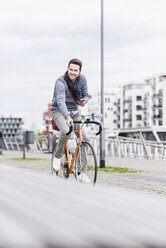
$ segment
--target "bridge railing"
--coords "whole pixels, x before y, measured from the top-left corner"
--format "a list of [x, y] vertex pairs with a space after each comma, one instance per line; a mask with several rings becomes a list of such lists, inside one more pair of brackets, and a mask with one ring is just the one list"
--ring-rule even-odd
[[[21, 151], [23, 148], [24, 143], [23, 136], [18, 136], [20, 137], [6, 137], [2, 139], [2, 148], [5, 150], [16, 150]], [[30, 144], [26, 145], [26, 149], [29, 150], [35, 150], [39, 151], [38, 150], [42, 151], [42, 149], [40, 143], [39, 144], [38, 139], [35, 135], [34, 140], [34, 144]]]
[[[114, 138], [110, 138], [105, 140], [105, 152], [106, 156], [114, 157], [129, 158], [135, 158], [142, 159], [140, 158], [151, 159], [160, 159], [165, 160], [166, 158], [166, 143], [162, 142], [163, 143], [157, 143], [153, 141], [147, 141], [145, 140], [121, 137], [118, 137]], [[53, 143], [55, 143], [52, 135], [49, 139], [45, 136], [45, 140], [42, 145], [38, 142], [38, 138], [36, 136], [35, 139], [34, 145], [29, 145], [28, 149], [33, 150], [38, 150], [42, 151], [47, 150], [52, 151]], [[3, 139], [4, 143], [4, 147], [3, 148], [7, 150], [22, 150], [23, 142], [23, 138], [18, 137], [20, 138], [7, 138]], [[100, 153], [100, 141], [99, 137], [93, 136], [90, 139], [90, 143], [91, 143], [95, 151], [99, 156]]]
[[[151, 159], [162, 159], [162, 160], [166, 159], [166, 144], [162, 143], [155, 144], [157, 143], [155, 142], [135, 139], [122, 137], [117, 137], [115, 138], [106, 139], [105, 142], [105, 152], [106, 156], [116, 157], [127, 158], [135, 158], [142, 159], [140, 158]], [[99, 139], [95, 137], [92, 137], [90, 142], [91, 142], [94, 148], [96, 153], [99, 154], [100, 152], [100, 148]]]

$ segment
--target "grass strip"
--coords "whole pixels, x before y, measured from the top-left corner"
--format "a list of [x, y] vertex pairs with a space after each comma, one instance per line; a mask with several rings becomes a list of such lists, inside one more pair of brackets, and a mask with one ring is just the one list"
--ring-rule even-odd
[[112, 173], [139, 173], [143, 172], [141, 170], [137, 170], [129, 168], [123, 167], [117, 167], [107, 166], [103, 168], [98, 167], [98, 171], [102, 171]]
[[21, 161], [35, 161], [44, 160], [42, 161], [46, 160], [45, 161], [50, 159], [40, 158], [24, 158], [26, 159], [20, 158], [10, 158], [10, 160]]

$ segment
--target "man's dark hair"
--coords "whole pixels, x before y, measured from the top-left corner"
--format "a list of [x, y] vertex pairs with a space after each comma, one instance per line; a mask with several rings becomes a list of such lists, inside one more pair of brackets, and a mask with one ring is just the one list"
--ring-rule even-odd
[[80, 66], [80, 71], [82, 67], [82, 62], [80, 60], [76, 59], [71, 59], [68, 64], [68, 69], [70, 65], [71, 64], [75, 64]]

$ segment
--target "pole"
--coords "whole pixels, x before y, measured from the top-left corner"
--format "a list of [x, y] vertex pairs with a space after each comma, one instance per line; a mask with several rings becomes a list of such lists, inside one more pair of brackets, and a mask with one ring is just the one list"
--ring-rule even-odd
[[101, 0], [101, 117], [102, 115], [101, 120], [103, 125], [103, 129], [100, 136], [100, 168], [106, 167], [105, 166], [105, 137], [104, 120], [104, 20], [103, 22], [104, 14], [104, 0]]
[[24, 132], [23, 137], [23, 159], [25, 159], [25, 153], [26, 139], [26, 132]]

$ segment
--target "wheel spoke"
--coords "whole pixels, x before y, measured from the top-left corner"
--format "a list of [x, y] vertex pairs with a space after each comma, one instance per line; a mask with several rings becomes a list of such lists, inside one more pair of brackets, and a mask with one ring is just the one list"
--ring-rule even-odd
[[82, 142], [80, 145], [78, 153], [76, 159], [75, 167], [75, 171], [77, 179], [79, 178], [79, 173], [81, 172], [85, 173], [88, 178], [89, 178], [92, 184], [96, 183], [97, 175], [97, 162], [95, 153], [91, 145], [87, 142]]

